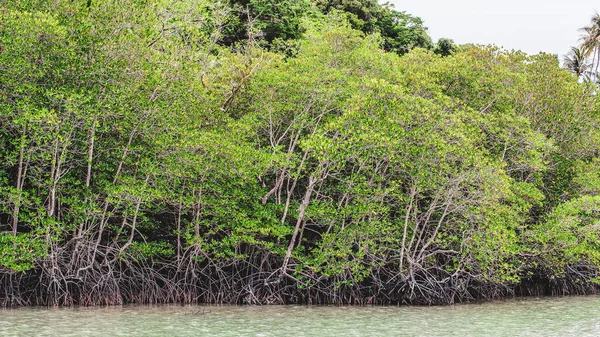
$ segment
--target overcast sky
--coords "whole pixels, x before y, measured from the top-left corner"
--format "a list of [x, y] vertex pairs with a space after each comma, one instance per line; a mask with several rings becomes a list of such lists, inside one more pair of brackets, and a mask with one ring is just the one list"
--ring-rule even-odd
[[404, 11], [422, 18], [434, 40], [443, 37], [451, 38], [457, 43], [495, 44], [506, 49], [518, 49], [530, 53], [547, 52], [562, 56], [568, 52], [571, 46], [577, 45], [581, 34], [577, 29], [588, 24], [592, 15], [600, 8], [600, 0], [454, 0], [388, 0], [395, 5], [395, 10]]

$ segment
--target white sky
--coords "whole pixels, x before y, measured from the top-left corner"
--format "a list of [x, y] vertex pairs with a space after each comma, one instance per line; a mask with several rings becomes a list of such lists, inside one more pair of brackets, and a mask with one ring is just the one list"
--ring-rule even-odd
[[422, 18], [435, 42], [440, 37], [452, 38], [456, 43], [494, 44], [509, 49], [518, 49], [534, 55], [541, 51], [562, 56], [568, 52], [571, 46], [578, 45], [578, 40], [581, 34], [578, 29], [588, 24], [592, 15], [600, 8], [600, 1], [583, 0], [398, 0], [387, 0], [394, 4], [396, 9]]

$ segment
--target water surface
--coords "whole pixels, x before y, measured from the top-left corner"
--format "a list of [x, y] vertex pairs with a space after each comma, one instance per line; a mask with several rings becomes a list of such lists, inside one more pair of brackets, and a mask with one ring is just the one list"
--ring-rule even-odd
[[206, 307], [200, 306], [133, 306], [98, 308], [24, 308], [0, 310], [0, 336], [259, 336], [461, 336], [600, 336], [600, 297], [576, 297], [511, 300], [479, 304], [458, 305], [449, 307], [371, 307], [235, 306]]

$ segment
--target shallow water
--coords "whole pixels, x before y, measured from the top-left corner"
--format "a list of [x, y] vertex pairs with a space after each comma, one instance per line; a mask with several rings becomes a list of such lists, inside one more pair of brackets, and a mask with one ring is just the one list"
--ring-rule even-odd
[[445, 307], [366, 307], [242, 306], [205, 307], [201, 306], [132, 306], [101, 308], [25, 308], [0, 310], [0, 336], [290, 336], [522, 336], [600, 336], [600, 297], [574, 297], [513, 300]]

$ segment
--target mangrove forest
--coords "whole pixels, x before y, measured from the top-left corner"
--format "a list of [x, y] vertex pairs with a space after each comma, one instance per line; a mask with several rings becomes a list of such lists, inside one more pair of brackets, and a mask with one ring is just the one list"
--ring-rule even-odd
[[111, 305], [127, 303], [284, 304], [446, 304], [517, 296], [585, 294], [596, 292], [600, 283], [600, 104], [597, 73], [600, 62], [600, 19], [596, 14], [582, 41], [564, 60], [553, 54], [531, 54], [483, 45], [456, 45], [450, 38], [433, 41], [419, 17], [371, 0], [0, 0], [0, 306], [45, 305]]

